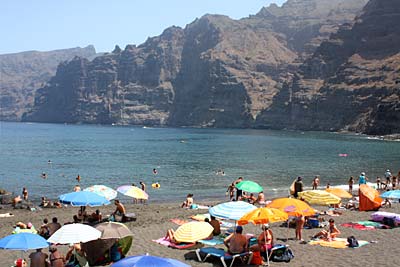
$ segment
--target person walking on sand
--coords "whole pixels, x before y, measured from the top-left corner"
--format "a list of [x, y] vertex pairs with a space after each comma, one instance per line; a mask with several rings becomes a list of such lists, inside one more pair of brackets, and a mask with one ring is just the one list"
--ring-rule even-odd
[[28, 199], [28, 191], [24, 186], [22, 192], [23, 198], [26, 202]]
[[317, 176], [315, 176], [314, 180], [313, 178], [312, 186], [312, 190], [317, 190], [320, 183], [319, 177]]

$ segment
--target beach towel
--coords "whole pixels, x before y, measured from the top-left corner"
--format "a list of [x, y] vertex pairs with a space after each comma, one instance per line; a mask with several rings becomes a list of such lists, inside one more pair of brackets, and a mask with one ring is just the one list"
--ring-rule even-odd
[[377, 229], [373, 226], [366, 226], [358, 223], [354, 223], [350, 222], [351, 223], [345, 223], [341, 224], [341, 226], [346, 227], [348, 227], [360, 230], [375, 230]]
[[181, 243], [177, 244], [172, 242], [168, 239], [164, 237], [163, 237], [156, 240], [152, 240], [152, 241], [164, 246], [165, 246], [177, 249], [184, 249], [188, 248], [193, 247], [197, 244], [195, 243]]
[[215, 236], [211, 239], [208, 239], [200, 240], [197, 242], [208, 246], [213, 246], [221, 244], [223, 244], [224, 238], [220, 236]]
[[170, 221], [178, 225], [182, 225], [189, 222], [188, 220], [179, 219], [177, 218], [172, 218], [174, 219], [170, 219]]
[[[321, 246], [335, 248], [340, 249], [349, 248], [348, 245], [347, 239], [345, 238], [334, 238], [336, 239], [331, 241], [321, 240], [323, 239], [317, 240], [312, 240], [308, 243], [311, 245], [319, 245]], [[358, 247], [354, 247], [356, 248], [369, 244], [369, 242], [368, 241], [358, 240], [359, 245]]]
[[14, 215], [10, 213], [2, 213], [4, 214], [0, 214], [0, 218], [9, 217], [13, 217]]

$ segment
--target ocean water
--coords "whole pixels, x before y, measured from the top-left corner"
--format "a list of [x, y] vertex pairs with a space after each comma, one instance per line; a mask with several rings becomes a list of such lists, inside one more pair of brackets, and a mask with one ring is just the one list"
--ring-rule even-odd
[[[25, 185], [29, 191], [30, 198], [38, 199], [42, 196], [55, 198], [63, 193], [71, 192], [76, 182], [75, 178], [79, 174], [82, 178], [81, 184], [83, 188], [95, 184], [102, 184], [115, 188], [121, 185], [145, 181], [152, 202], [184, 200], [187, 193], [193, 193], [195, 200], [214, 199], [224, 199], [227, 186], [239, 176], [255, 181], [262, 185], [267, 198], [271, 198], [287, 194], [289, 186], [297, 176], [302, 176], [306, 186], [310, 186], [314, 176], [319, 174], [322, 186], [347, 184], [349, 176], [357, 177], [363, 170], [372, 182], [389, 168], [396, 174], [400, 169], [400, 142], [392, 142], [369, 139], [365, 136], [350, 134], [229, 129], [155, 128], [87, 125], [76, 125], [0, 122], [0, 188], [19, 194]], [[161, 184], [161, 189], [152, 189], [151, 184], [157, 182]], [[41, 179], [41, 172], [47, 173], [48, 179]], [[224, 170], [225, 176], [215, 174], [219, 170]], [[152, 173], [153, 167], [158, 170], [157, 176]]]

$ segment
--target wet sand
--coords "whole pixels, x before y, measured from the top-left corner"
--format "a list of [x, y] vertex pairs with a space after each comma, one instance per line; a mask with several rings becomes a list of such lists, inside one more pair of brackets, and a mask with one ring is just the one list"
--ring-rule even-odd
[[[398, 266], [398, 255], [400, 255], [400, 228], [390, 229], [381, 229], [370, 231], [362, 231], [351, 228], [339, 227], [342, 233], [341, 237], [347, 237], [353, 235], [358, 239], [377, 242], [355, 249], [339, 249], [303, 244], [293, 239], [295, 235], [294, 229], [288, 230], [277, 223], [270, 225], [276, 239], [274, 243], [287, 243], [293, 251], [295, 258], [289, 263], [271, 263], [271, 266], [355, 266]], [[125, 203], [128, 211], [136, 213], [138, 221], [126, 223], [134, 234], [132, 247], [128, 255], [136, 255], [148, 253], [157, 256], [173, 258], [180, 260], [191, 266], [222, 266], [218, 260], [209, 260], [204, 263], [199, 263], [196, 259], [194, 250], [179, 250], [166, 247], [153, 242], [152, 239], [157, 239], [165, 235], [166, 231], [171, 228], [175, 229], [179, 226], [169, 221], [174, 218], [189, 220], [191, 215], [207, 213], [207, 210], [190, 210], [179, 208], [179, 203], [150, 204], [146, 205]], [[7, 218], [0, 218], [0, 238], [11, 234], [13, 225], [19, 221], [26, 223], [31, 222], [38, 228], [44, 218], [58, 217], [59, 222], [63, 223], [72, 220], [72, 216], [77, 213], [78, 208], [72, 207], [57, 209], [46, 209], [34, 211], [22, 210], [16, 210], [5, 207], [0, 209], [0, 213], [12, 212], [15, 216]], [[370, 219], [371, 212], [344, 211], [343, 215], [334, 218], [338, 225], [344, 223]], [[0, 250], [0, 258], [1, 266], [12, 266], [15, 259], [21, 256], [21, 252], [17, 251]], [[247, 225], [243, 227], [245, 233], [260, 234], [259, 226]], [[319, 229], [303, 229], [303, 237], [308, 241]], [[400, 204], [396, 203], [390, 208], [380, 209], [384, 211], [400, 213]], [[114, 204], [100, 208], [103, 215], [112, 213]], [[24, 257], [28, 258], [30, 251], [24, 253]], [[286, 242], [281, 240], [287, 237], [292, 238]], [[88, 213], [93, 211], [97, 208], [88, 208]], [[66, 246], [62, 246], [61, 251], [65, 251]], [[199, 203], [209, 205], [218, 203]], [[327, 220], [330, 216], [324, 215]]]

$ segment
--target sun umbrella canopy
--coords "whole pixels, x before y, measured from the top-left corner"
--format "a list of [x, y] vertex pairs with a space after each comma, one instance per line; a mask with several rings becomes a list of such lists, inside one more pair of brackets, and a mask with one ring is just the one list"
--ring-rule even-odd
[[341, 188], [329, 188], [324, 191], [326, 191], [340, 198], [350, 198], [348, 199], [352, 198], [352, 195], [348, 192], [345, 190]]
[[47, 240], [49, 243], [60, 244], [66, 244], [75, 243], [86, 242], [97, 239], [101, 237], [101, 232], [93, 227], [87, 225], [81, 224], [75, 223], [77, 224], [68, 224], [63, 226], [58, 230]]
[[210, 215], [221, 218], [226, 219], [236, 220], [240, 219], [243, 215], [252, 210], [253, 210], [257, 208], [255, 206], [245, 202], [241, 201], [234, 201], [230, 202], [222, 203], [210, 208], [209, 211]]
[[135, 186], [125, 185], [124, 185], [117, 188], [117, 191], [127, 196], [138, 199], [148, 199], [148, 194], [141, 189]]
[[258, 183], [251, 181], [243, 181], [235, 185], [236, 188], [246, 192], [257, 193], [259, 193], [263, 191], [263, 189]]
[[299, 192], [298, 194], [300, 198], [310, 204], [321, 205], [327, 205], [338, 204], [341, 202], [341, 198], [338, 197], [326, 191], [322, 190], [306, 190], [308, 191]]
[[149, 255], [142, 255], [138, 256], [133, 256], [125, 258], [111, 265], [111, 267], [190, 267], [190, 265], [188, 265], [179, 261], [174, 259], [158, 257]]
[[315, 210], [308, 205], [308, 204], [303, 201], [292, 198], [280, 198], [274, 200], [266, 206], [272, 208], [276, 208], [281, 210], [285, 212], [290, 216], [310, 216], [315, 214]]
[[380, 197], [387, 198], [400, 199], [400, 190], [390, 190], [392, 191], [387, 191], [380, 195], [382, 196]]
[[278, 209], [273, 208], [261, 207], [263, 208], [258, 208], [249, 212], [242, 217], [238, 220], [238, 225], [244, 225], [249, 223], [258, 224], [262, 224], [278, 222], [287, 220], [288, 218], [288, 214]]
[[182, 225], [175, 231], [174, 235], [174, 239], [179, 242], [183, 242], [190, 243], [196, 242], [199, 240], [204, 239], [210, 236], [214, 229], [209, 223], [205, 222], [199, 222], [195, 221], [197, 222], [189, 222]]
[[0, 248], [2, 249], [17, 250], [23, 250], [25, 251], [30, 249], [34, 249], [45, 248], [49, 246], [49, 243], [44, 238], [39, 235], [30, 233], [21, 233], [17, 234], [13, 234], [0, 239]]
[[101, 239], [111, 239], [113, 238], [118, 239], [133, 235], [133, 234], [129, 229], [128, 227], [121, 223], [115, 222], [106, 222], [98, 224], [94, 227], [101, 232]]
[[103, 197], [95, 193], [86, 191], [77, 191], [79, 192], [74, 192], [61, 195], [59, 199], [62, 203], [69, 204], [73, 206], [92, 206], [90, 207], [96, 206], [107, 205], [111, 202], [104, 197]]
[[97, 194], [107, 199], [107, 200], [111, 200], [117, 197], [117, 191], [109, 187], [102, 185], [94, 185], [82, 190], [85, 191], [92, 192]]

